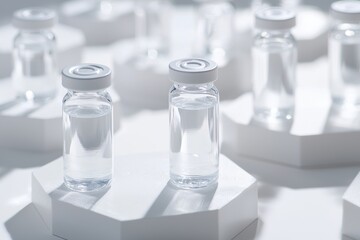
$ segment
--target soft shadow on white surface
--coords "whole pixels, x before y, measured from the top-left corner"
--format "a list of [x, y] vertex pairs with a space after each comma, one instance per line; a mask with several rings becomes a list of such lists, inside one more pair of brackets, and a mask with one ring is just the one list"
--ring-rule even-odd
[[355, 166], [323, 168], [303, 169], [288, 166], [255, 159], [250, 159], [250, 158], [233, 154], [229, 147], [226, 144], [222, 146], [222, 152], [245, 170], [261, 181], [278, 186], [293, 188], [304, 188], [327, 187], [348, 186], [360, 170], [360, 166]]
[[110, 189], [109, 187], [95, 191], [87, 192], [79, 192], [73, 191], [69, 189], [63, 184], [62, 185], [50, 193], [50, 195], [52, 198], [60, 200], [79, 207], [87, 209], [91, 209], [108, 191]]
[[45, 152], [46, 153], [27, 151], [14, 150], [10, 149], [0, 148], [0, 168], [29, 168], [38, 167], [44, 165], [61, 156], [61, 150], [57, 151]]
[[157, 198], [149, 209], [145, 216], [148, 217], [157, 217], [167, 215], [185, 214], [194, 212], [207, 211], [217, 189], [217, 185], [213, 185], [205, 188], [194, 190], [188, 190], [180, 189], [168, 182]]
[[329, 110], [326, 123], [324, 127], [324, 132], [329, 132], [350, 131], [360, 131], [360, 108], [358, 107], [351, 107], [341, 108], [333, 105]]
[[10, 235], [12, 240], [60, 240], [63, 239], [52, 235], [47, 227], [36, 210], [34, 204], [29, 204], [10, 219], [5, 223], [5, 227]]
[[259, 218], [252, 223], [244, 230], [234, 238], [231, 240], [255, 240], [257, 235], [261, 230], [261, 228], [263, 224], [261, 220]]

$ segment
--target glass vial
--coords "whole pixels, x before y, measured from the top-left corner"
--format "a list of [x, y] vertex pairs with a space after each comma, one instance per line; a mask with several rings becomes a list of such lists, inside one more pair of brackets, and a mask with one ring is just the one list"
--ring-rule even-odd
[[170, 31], [171, 7], [171, 0], [136, 0], [135, 15], [135, 30], [137, 45], [137, 50], [138, 48], [140, 58], [142, 57], [146, 59], [156, 59], [169, 53]]
[[181, 188], [201, 188], [217, 182], [218, 177], [219, 159], [219, 93], [213, 83], [217, 78], [217, 66], [215, 62], [201, 59], [183, 59], [171, 62], [169, 66], [170, 79], [175, 83], [169, 92], [170, 138], [170, 178], [172, 183]]
[[233, 41], [234, 37], [234, 21], [235, 9], [231, 0], [196, 0], [198, 4], [198, 20], [197, 29], [198, 36], [196, 39], [195, 49], [195, 54], [199, 56], [207, 56], [218, 63], [227, 62], [234, 47]]
[[268, 120], [272, 119], [281, 120], [288, 120], [293, 117], [294, 109], [294, 90], [297, 59], [297, 50], [295, 40], [290, 31], [295, 25], [296, 20], [295, 15], [292, 11], [281, 8], [267, 8], [256, 12], [255, 17], [255, 25], [257, 29], [257, 33], [254, 38], [252, 51], [253, 63], [253, 85], [254, 107], [254, 117], [260, 120]]
[[103, 188], [109, 185], [112, 179], [113, 159], [113, 122], [112, 101], [110, 95], [106, 90], [111, 84], [111, 71], [108, 67], [97, 64], [82, 64], [76, 66], [65, 68], [62, 73], [62, 85], [69, 90], [63, 100], [63, 135], [64, 181], [66, 186], [72, 190], [84, 192]]
[[333, 101], [335, 105], [360, 105], [360, 20], [360, 1], [340, 1], [332, 4], [330, 12], [333, 22], [329, 37], [329, 50], [328, 48], [330, 64], [330, 88]]
[[19, 31], [14, 40], [13, 51], [13, 71], [12, 76], [13, 86], [19, 98], [31, 101], [38, 101], [42, 102], [52, 98], [56, 95], [57, 85], [56, 47], [56, 42], [55, 37], [50, 29], [56, 24], [57, 17], [55, 12], [47, 9], [37, 8], [19, 10], [13, 14], [13, 24]]

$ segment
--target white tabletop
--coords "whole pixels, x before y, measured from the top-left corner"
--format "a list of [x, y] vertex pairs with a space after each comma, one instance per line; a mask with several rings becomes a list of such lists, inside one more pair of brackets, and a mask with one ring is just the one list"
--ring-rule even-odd
[[[349, 184], [359, 171], [360, 167], [355, 167], [303, 170], [242, 158], [240, 162], [242, 167], [259, 179], [259, 220], [238, 236], [235, 240], [252, 240], [302, 240], [321, 239], [332, 240], [349, 240], [341, 235], [342, 203], [342, 196]], [[57, 158], [61, 153], [38, 154], [17, 152], [1, 149], [0, 154], [0, 240], [14, 239], [47, 240], [59, 238], [50, 235], [35, 209], [31, 204], [30, 190], [31, 186], [31, 172], [40, 166]], [[121, 130], [115, 136], [116, 155], [147, 153], [152, 152], [164, 152], [168, 150], [168, 115], [167, 110], [152, 111], [146, 110], [137, 111], [133, 109], [124, 108]], [[316, 87], [318, 81], [327, 81], [327, 68], [326, 59], [320, 59], [313, 63], [300, 65], [298, 75], [300, 83], [313, 82]], [[110, 51], [104, 48], [87, 49], [85, 56], [86, 62], [94, 61], [111, 66]]]

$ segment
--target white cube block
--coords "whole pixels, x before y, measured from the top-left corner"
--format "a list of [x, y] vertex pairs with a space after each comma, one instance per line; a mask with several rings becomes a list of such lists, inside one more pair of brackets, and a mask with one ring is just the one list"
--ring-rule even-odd
[[[103, 2], [102, 11], [96, 5], [98, 1], [80, 0], [73, 0], [64, 3], [61, 7], [60, 12], [60, 21], [65, 24], [82, 30], [86, 37], [87, 44], [92, 45], [104, 45], [112, 43], [121, 39], [122, 38], [134, 37], [135, 27], [134, 1], [127, 1], [115, 0], [106, 2], [106, 1]], [[111, 5], [107, 5], [110, 3], [111, 1]]]
[[358, 143], [360, 140], [360, 126], [357, 119], [352, 114], [357, 113], [350, 109], [349, 111], [339, 112], [335, 108], [331, 107], [331, 101], [328, 92], [321, 88], [306, 88], [297, 90], [296, 105], [294, 119], [281, 124], [274, 122], [262, 123], [253, 118], [253, 108], [252, 97], [250, 93], [242, 96], [233, 102], [222, 107], [223, 113], [223, 144], [225, 148], [233, 154], [248, 156], [267, 161], [300, 167], [306, 167], [339, 165], [359, 163], [360, 150]]
[[[53, 31], [55, 35], [57, 42], [58, 65], [59, 71], [65, 66], [77, 64], [81, 62], [82, 58], [83, 48], [85, 45], [85, 39], [84, 35], [81, 31], [74, 28], [59, 24], [54, 27]], [[0, 78], [5, 78], [10, 76], [12, 72], [13, 66], [12, 58], [13, 42], [14, 38], [17, 34], [18, 30], [13, 27], [9, 25], [7, 25], [0, 28], [1, 43], [0, 46]]]
[[342, 230], [343, 234], [355, 240], [360, 240], [360, 229], [359, 225], [360, 217], [360, 172], [350, 185], [346, 191], [343, 197], [343, 221]]
[[[114, 45], [114, 68], [114, 86], [120, 95], [124, 103], [138, 107], [157, 109], [166, 108], [168, 105], [168, 93], [172, 84], [168, 75], [168, 66], [170, 62], [180, 57], [191, 57], [191, 54], [186, 55], [186, 49], [184, 55], [175, 53], [170, 56], [146, 62], [144, 61], [137, 61], [136, 49], [136, 45], [134, 41], [125, 40]], [[241, 81], [241, 77], [240, 58], [234, 58], [223, 65], [219, 63], [219, 79], [215, 82], [215, 86], [219, 89], [221, 99], [227, 99], [236, 97], [242, 92], [249, 89], [250, 81]]]
[[[60, 88], [57, 96], [46, 104], [39, 104], [29, 103], [17, 100], [15, 93], [12, 88], [11, 80], [7, 79], [7, 80], [0, 81], [0, 148], [8, 148], [21, 150], [42, 151], [47, 151], [60, 150], [62, 147], [62, 99], [66, 92], [64, 88]], [[114, 108], [114, 129], [117, 130], [120, 126], [120, 99], [114, 90], [110, 89], [110, 93], [113, 100]]]
[[223, 155], [220, 159], [220, 168], [219, 183], [202, 189], [194, 190], [184, 190], [176, 188], [169, 181], [168, 154], [148, 154], [144, 155], [123, 156], [116, 158], [114, 162], [114, 175], [111, 188], [87, 193], [72, 192], [63, 185], [63, 162], [61, 158], [54, 161], [35, 171], [32, 176], [32, 200], [43, 219], [53, 234], [69, 240], [80, 239], [94, 240], [102, 239], [137, 240], [141, 239], [154, 240], [181, 240], [188, 239], [231, 240], [257, 218], [257, 185], [255, 179]]

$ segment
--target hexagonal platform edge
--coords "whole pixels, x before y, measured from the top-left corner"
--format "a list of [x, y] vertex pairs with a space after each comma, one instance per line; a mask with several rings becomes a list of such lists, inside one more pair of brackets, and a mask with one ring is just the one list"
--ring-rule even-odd
[[356, 240], [360, 239], [360, 229], [359, 225], [360, 217], [360, 172], [350, 185], [346, 191], [343, 197], [343, 213], [342, 230], [343, 234]]
[[133, 240], [137, 239], [158, 240], [202, 239], [213, 240], [231, 240], [257, 218], [257, 184], [255, 179], [224, 156], [221, 155], [219, 184], [199, 190], [186, 190], [178, 189], [168, 182], [168, 154], [149, 154], [143, 155], [124, 156], [116, 159], [114, 175], [111, 189], [89, 193], [70, 192], [62, 183], [62, 158], [58, 159], [34, 172], [32, 176], [32, 200], [45, 223], [53, 234], [69, 240], [78, 239], [110, 239]]
[[360, 164], [360, 149], [357, 144], [360, 140], [360, 129], [347, 129], [335, 126], [333, 121], [336, 116], [332, 116], [332, 110], [326, 94], [316, 90], [317, 101], [315, 104], [311, 91], [307, 93], [307, 101], [301, 100], [304, 94], [300, 94], [296, 101], [297, 105], [293, 122], [286, 122], [282, 125], [275, 127], [265, 123], [260, 123], [253, 119], [252, 112], [252, 99], [251, 94], [246, 94], [232, 102], [222, 108], [223, 147], [233, 155], [252, 157], [261, 160], [298, 167], [325, 167], [339, 165]]

